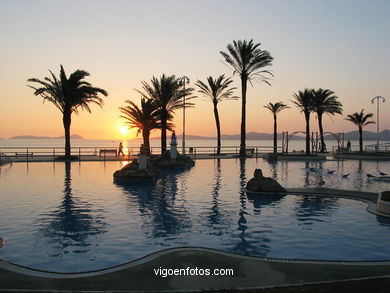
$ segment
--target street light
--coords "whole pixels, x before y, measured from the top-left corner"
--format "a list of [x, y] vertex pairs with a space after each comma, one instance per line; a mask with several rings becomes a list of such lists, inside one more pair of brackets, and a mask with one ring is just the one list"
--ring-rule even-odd
[[381, 98], [383, 102], [385, 102], [385, 98], [381, 96], [377, 96], [373, 98], [371, 102], [374, 104], [376, 99], [377, 101], [377, 142], [376, 151], [379, 151], [379, 101]]
[[185, 147], [185, 106], [186, 98], [185, 100], [186, 95], [186, 91], [185, 86], [187, 83], [188, 85], [190, 81], [188, 77], [187, 76], [183, 76], [180, 80], [180, 85], [184, 86], [183, 87], [183, 127], [182, 144], [182, 152], [184, 156], [186, 154]]

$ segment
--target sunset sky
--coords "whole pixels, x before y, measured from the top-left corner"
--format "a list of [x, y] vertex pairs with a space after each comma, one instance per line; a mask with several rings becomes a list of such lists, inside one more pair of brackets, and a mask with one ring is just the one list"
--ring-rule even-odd
[[[293, 93], [306, 88], [325, 88], [333, 90], [343, 103], [345, 115], [364, 109], [376, 114], [376, 105], [371, 104], [371, 99], [379, 94], [388, 100], [381, 105], [381, 129], [390, 128], [390, 17], [390, 1], [369, 0], [305, 1], [231, 1], [225, 0], [167, 1], [108, 1], [86, 0], [80, 1], [0, 0], [0, 34], [1, 38], [0, 71], [0, 137], [5, 138], [17, 135], [63, 136], [61, 113], [52, 105], [33, 95], [33, 90], [27, 86], [27, 79], [33, 77], [42, 79], [49, 74], [49, 69], [58, 74], [61, 63], [68, 74], [81, 68], [91, 74], [87, 81], [110, 92], [103, 108], [93, 106], [92, 113], [83, 112], [73, 118], [71, 132], [90, 139], [108, 139], [123, 138], [118, 108], [128, 99], [138, 102], [140, 98], [134, 89], [141, 89], [141, 81], [165, 74], [187, 75], [193, 85], [197, 79], [205, 80], [207, 76], [232, 75], [232, 70], [221, 62], [220, 50], [225, 51], [227, 44], [239, 39], [252, 39], [275, 58], [271, 68], [274, 75], [270, 86], [256, 82], [248, 88], [247, 131], [272, 132], [272, 115], [262, 106], [270, 102], [283, 101], [292, 107], [279, 115], [279, 131], [286, 130], [291, 131], [304, 130], [304, 117], [290, 102]], [[215, 125], [211, 103], [199, 95], [195, 108], [187, 111], [187, 134], [215, 136]], [[222, 134], [237, 134], [240, 130], [241, 101], [228, 101], [220, 104]], [[325, 131], [355, 131], [355, 126], [340, 116], [332, 120], [326, 116], [324, 121]], [[175, 120], [177, 133], [181, 133], [182, 112], [178, 111]], [[239, 76], [234, 76], [234, 85], [238, 87], [236, 94], [240, 94]], [[312, 130], [317, 131], [317, 122], [313, 115]], [[376, 125], [371, 125], [366, 129], [376, 131]], [[129, 139], [135, 135], [133, 131], [128, 134]]]

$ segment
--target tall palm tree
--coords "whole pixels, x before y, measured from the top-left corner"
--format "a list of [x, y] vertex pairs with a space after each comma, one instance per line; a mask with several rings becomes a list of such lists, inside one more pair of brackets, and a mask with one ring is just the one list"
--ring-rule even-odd
[[373, 113], [366, 114], [364, 113], [364, 109], [362, 109], [360, 113], [355, 112], [355, 113], [347, 115], [347, 116], [346, 120], [350, 121], [355, 124], [358, 128], [359, 132], [359, 151], [363, 153], [363, 127], [369, 124], [375, 124], [375, 122], [373, 121], [368, 120], [373, 117]]
[[306, 132], [305, 130], [306, 138], [306, 154], [309, 155], [310, 153], [310, 114], [313, 110], [313, 105], [314, 95], [313, 90], [309, 89], [304, 89], [304, 91], [298, 91], [298, 93], [294, 93], [293, 96], [295, 100], [291, 101], [303, 112], [305, 116], [306, 126]]
[[[173, 119], [173, 115], [176, 110], [184, 107], [183, 97], [186, 96], [186, 101], [194, 97], [187, 97], [192, 94], [193, 88], [189, 87], [184, 90], [181, 88], [180, 78], [176, 78], [175, 74], [167, 77], [164, 73], [159, 79], [153, 76], [149, 84], [143, 80], [142, 85], [143, 91], [138, 91], [144, 98], [153, 100], [157, 106], [159, 119], [161, 124], [161, 150], [162, 154], [166, 152], [167, 146], [166, 139], [167, 141], [167, 130], [169, 130], [168, 122]], [[185, 107], [192, 107], [193, 103], [185, 101]]]
[[70, 138], [71, 115], [74, 113], [78, 114], [78, 109], [85, 110], [91, 113], [90, 104], [92, 103], [102, 107], [103, 103], [103, 99], [99, 95], [107, 96], [109, 94], [103, 89], [94, 87], [84, 79], [91, 74], [83, 70], [77, 70], [67, 77], [62, 65], [61, 64], [59, 79], [49, 70], [51, 77], [46, 77], [42, 80], [35, 78], [28, 79], [28, 82], [33, 82], [39, 84], [40, 87], [29, 86], [35, 90], [34, 94], [42, 96], [44, 100], [50, 101], [61, 111], [63, 118], [63, 124], [65, 132], [65, 158], [70, 158], [71, 153]]
[[221, 146], [221, 135], [220, 122], [218, 110], [218, 103], [225, 99], [237, 99], [237, 97], [232, 96], [233, 92], [237, 87], [230, 87], [230, 85], [233, 81], [229, 78], [224, 78], [226, 76], [222, 75], [215, 79], [211, 75], [207, 79], [207, 84], [199, 80], [194, 84], [200, 89], [198, 91], [208, 98], [210, 98], [213, 104], [213, 107], [216, 125], [217, 131], [217, 154], [220, 154]]
[[313, 111], [317, 113], [321, 144], [321, 148], [320, 151], [321, 153], [325, 152], [324, 129], [323, 131], [322, 119], [324, 112], [332, 116], [336, 114], [342, 114], [342, 104], [338, 101], [338, 97], [334, 95], [333, 91], [326, 89], [321, 89], [321, 88], [317, 90], [313, 90], [314, 99], [313, 100]]
[[[154, 100], [149, 99], [141, 98], [141, 107], [139, 107], [133, 102], [129, 100], [126, 101], [127, 105], [119, 108], [121, 113], [123, 114], [118, 117], [125, 119], [125, 123], [130, 129], [137, 128], [137, 135], [142, 132], [143, 141], [143, 145], [146, 151], [146, 154], [150, 155], [150, 134], [152, 130], [157, 129], [161, 129], [161, 124], [159, 120], [158, 113], [158, 109], [156, 104]], [[168, 129], [171, 130], [171, 126], [168, 122]]]
[[228, 53], [221, 51], [220, 53], [224, 58], [226, 63], [230, 65], [233, 69], [233, 72], [238, 74], [241, 79], [242, 102], [241, 117], [241, 131], [240, 152], [240, 156], [245, 156], [246, 152], [245, 150], [246, 146], [246, 101], [247, 83], [248, 81], [257, 80], [270, 85], [268, 76], [272, 76], [272, 73], [267, 70], [263, 70], [264, 67], [272, 65], [273, 58], [268, 51], [259, 49], [260, 43], [255, 44], [252, 40], [248, 41], [244, 40], [244, 41], [239, 40], [227, 45]]
[[273, 153], [277, 153], [277, 114], [283, 110], [289, 108], [291, 108], [282, 102], [278, 102], [274, 103], [269, 102], [268, 104], [263, 107], [269, 110], [273, 113], [274, 123], [274, 128], [273, 147]]

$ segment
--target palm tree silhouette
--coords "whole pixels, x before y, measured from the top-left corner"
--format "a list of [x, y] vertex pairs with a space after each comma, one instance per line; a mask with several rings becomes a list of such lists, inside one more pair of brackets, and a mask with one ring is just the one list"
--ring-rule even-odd
[[321, 142], [321, 147], [320, 151], [321, 153], [325, 152], [324, 132], [322, 122], [322, 118], [324, 113], [331, 115], [342, 114], [342, 104], [338, 101], [338, 97], [334, 95], [333, 91], [326, 89], [321, 89], [321, 88], [317, 90], [313, 90], [313, 111], [317, 113], [318, 122]]
[[305, 89], [304, 88], [304, 92], [300, 91], [298, 93], [294, 93], [293, 96], [296, 99], [291, 101], [304, 113], [306, 122], [306, 132], [305, 130], [306, 138], [306, 154], [309, 155], [310, 153], [310, 114], [313, 110], [313, 103], [314, 97], [313, 90]]
[[199, 80], [198, 79], [195, 85], [199, 88], [199, 92], [212, 100], [214, 113], [217, 131], [217, 154], [220, 154], [221, 144], [221, 135], [220, 122], [218, 110], [218, 103], [225, 99], [238, 99], [232, 96], [233, 92], [237, 87], [229, 87], [233, 81], [229, 78], [224, 78], [226, 76], [222, 75], [215, 79], [211, 75], [207, 79], [207, 84]]
[[373, 114], [372, 113], [366, 114], [364, 113], [364, 109], [362, 109], [360, 113], [355, 112], [355, 113], [347, 115], [347, 116], [346, 120], [350, 121], [355, 124], [358, 128], [359, 132], [359, 151], [363, 153], [363, 127], [369, 124], [375, 124], [375, 122], [373, 121], [369, 121], [368, 119], [372, 118]]
[[103, 101], [99, 94], [106, 96], [109, 94], [104, 90], [93, 86], [84, 80], [84, 79], [91, 74], [83, 70], [77, 70], [67, 77], [62, 64], [60, 67], [60, 75], [58, 79], [49, 69], [52, 78], [46, 77], [42, 80], [35, 78], [28, 79], [28, 82], [38, 83], [40, 87], [29, 86], [35, 90], [34, 95], [43, 97], [43, 99], [51, 102], [60, 110], [63, 116], [63, 124], [65, 132], [65, 157], [69, 158], [71, 154], [70, 135], [71, 117], [72, 113], [78, 114], [79, 108], [86, 110], [91, 114], [91, 110], [89, 104], [92, 103], [96, 104], [102, 107]]
[[[141, 108], [137, 106], [134, 102], [128, 100], [125, 102], [129, 105], [119, 108], [121, 113], [123, 114], [118, 117], [125, 119], [125, 123], [130, 129], [137, 128], [137, 135], [142, 132], [143, 144], [146, 154], [150, 155], [150, 139], [149, 141], [151, 131], [155, 129], [161, 129], [161, 124], [159, 120], [158, 111], [157, 105], [154, 100], [149, 99], [141, 98]], [[168, 123], [168, 130], [172, 129], [170, 123]]]
[[[184, 90], [181, 87], [180, 82], [180, 78], [176, 78], [175, 74], [167, 77], [164, 73], [159, 79], [153, 76], [149, 84], [143, 80], [142, 85], [143, 91], [137, 91], [146, 99], [151, 99], [156, 103], [158, 111], [157, 111], [160, 123], [161, 123], [161, 152], [165, 154], [167, 147], [167, 130], [169, 130], [168, 122], [173, 119], [173, 115], [175, 110], [183, 108], [184, 106], [182, 99], [185, 96], [191, 95], [193, 88], [189, 87]], [[192, 102], [186, 102], [185, 107], [193, 107]], [[189, 97], [185, 99], [188, 100], [195, 97]]]
[[273, 113], [274, 123], [274, 129], [273, 148], [273, 153], [277, 153], [277, 114], [283, 110], [289, 108], [291, 108], [282, 102], [277, 102], [273, 104], [274, 103], [269, 102], [268, 104], [263, 107], [269, 110]]
[[244, 40], [244, 41], [239, 40], [227, 45], [228, 53], [221, 51], [220, 53], [224, 58], [226, 63], [230, 65], [233, 69], [233, 73], [237, 73], [241, 79], [242, 101], [241, 129], [240, 156], [245, 156], [246, 152], [245, 150], [246, 146], [246, 101], [247, 83], [248, 81], [257, 80], [270, 85], [267, 75], [272, 76], [272, 73], [266, 70], [262, 70], [263, 67], [272, 65], [273, 58], [268, 51], [259, 49], [260, 43], [254, 44], [252, 40], [248, 41]]

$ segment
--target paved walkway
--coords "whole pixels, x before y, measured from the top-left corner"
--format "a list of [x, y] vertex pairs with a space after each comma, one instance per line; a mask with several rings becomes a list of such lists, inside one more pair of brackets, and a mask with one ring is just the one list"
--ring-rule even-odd
[[[249, 257], [207, 249], [189, 248], [179, 248], [159, 252], [134, 262], [114, 268], [84, 275], [47, 273], [34, 271], [9, 264], [5, 262], [0, 261], [0, 288], [7, 289], [26, 290], [30, 289], [37, 290], [88, 291], [166, 291], [247, 288], [260, 288], [274, 286], [284, 286], [295, 284], [325, 282], [350, 279], [369, 278], [379, 276], [390, 276], [390, 262], [326, 262], [288, 261]], [[165, 277], [155, 275], [154, 270], [161, 268], [178, 269], [210, 269], [211, 273], [215, 269], [233, 269], [234, 276], [169, 276]]]

